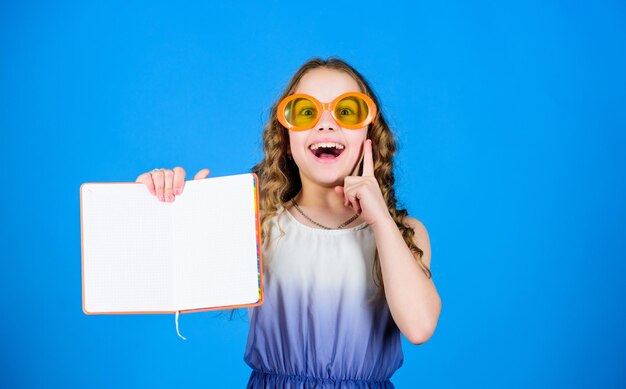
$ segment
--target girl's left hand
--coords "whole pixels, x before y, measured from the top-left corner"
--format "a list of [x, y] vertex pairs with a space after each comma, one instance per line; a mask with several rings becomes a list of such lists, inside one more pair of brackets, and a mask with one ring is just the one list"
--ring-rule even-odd
[[344, 180], [344, 186], [335, 186], [336, 193], [344, 198], [344, 205], [352, 207], [356, 213], [359, 213], [368, 224], [373, 225], [378, 222], [390, 217], [390, 215], [379, 185], [374, 175], [372, 147], [372, 141], [368, 138], [364, 144], [364, 148], [363, 171], [361, 176], [346, 176]]

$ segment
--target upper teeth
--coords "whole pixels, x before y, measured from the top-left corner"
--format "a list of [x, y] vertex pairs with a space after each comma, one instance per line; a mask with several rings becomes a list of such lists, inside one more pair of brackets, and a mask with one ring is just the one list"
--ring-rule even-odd
[[344, 146], [340, 144], [331, 142], [328, 142], [324, 143], [316, 143], [311, 145], [310, 148], [311, 150], [315, 150], [321, 147], [324, 148], [336, 148], [340, 150], [344, 149]]

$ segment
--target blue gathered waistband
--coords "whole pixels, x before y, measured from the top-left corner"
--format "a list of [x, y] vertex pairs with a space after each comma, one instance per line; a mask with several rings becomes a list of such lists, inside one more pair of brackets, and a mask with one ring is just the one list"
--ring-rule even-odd
[[[339, 385], [342, 387], [353, 388], [395, 388], [389, 379], [377, 380], [361, 379], [339, 378], [326, 378], [307, 375], [293, 375], [275, 372], [270, 372], [253, 369], [247, 388], [254, 388], [259, 387], [255, 384], [261, 383], [266, 384], [267, 380], [275, 382], [283, 382], [284, 384], [293, 383], [312, 383], [332, 386]], [[260, 387], [266, 387], [264, 385]]]

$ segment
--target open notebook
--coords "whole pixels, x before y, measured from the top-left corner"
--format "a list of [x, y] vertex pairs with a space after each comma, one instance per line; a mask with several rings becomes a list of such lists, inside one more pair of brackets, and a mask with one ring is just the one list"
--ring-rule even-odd
[[132, 314], [165, 313], [182, 313], [262, 305], [263, 298], [257, 175], [250, 173], [244, 174], [186, 181], [183, 192], [171, 203], [159, 202], [142, 183], [85, 183], [80, 186], [83, 312], [87, 314]]

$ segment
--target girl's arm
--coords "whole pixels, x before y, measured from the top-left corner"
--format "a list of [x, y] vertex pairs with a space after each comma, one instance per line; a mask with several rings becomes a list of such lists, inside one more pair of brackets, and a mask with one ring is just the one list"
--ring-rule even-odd
[[[402, 333], [414, 344], [424, 343], [431, 337], [435, 329], [441, 308], [441, 301], [432, 279], [428, 279], [411, 252], [389, 212], [377, 181], [374, 175], [374, 171], [371, 140], [367, 139], [364, 145], [363, 172], [361, 176], [345, 176], [343, 187], [339, 186], [335, 188], [336, 192], [344, 198], [344, 205], [349, 205], [369, 223], [374, 232], [380, 261], [387, 302], [394, 321]], [[415, 219], [406, 217], [407, 223], [415, 230], [414, 243], [423, 250], [422, 262], [430, 269], [431, 252], [428, 234], [423, 224]]]
[[[375, 235], [385, 289], [385, 294], [390, 311], [395, 322], [400, 330], [411, 343], [418, 344], [426, 342], [434, 332], [441, 309], [441, 301], [433, 281], [427, 277], [407, 245], [401, 233], [390, 215], [387, 220], [380, 220], [372, 225]], [[414, 242], [423, 252], [422, 262], [430, 269], [431, 255], [430, 241], [426, 228], [421, 222], [413, 218], [405, 218], [407, 224], [415, 230]]]

